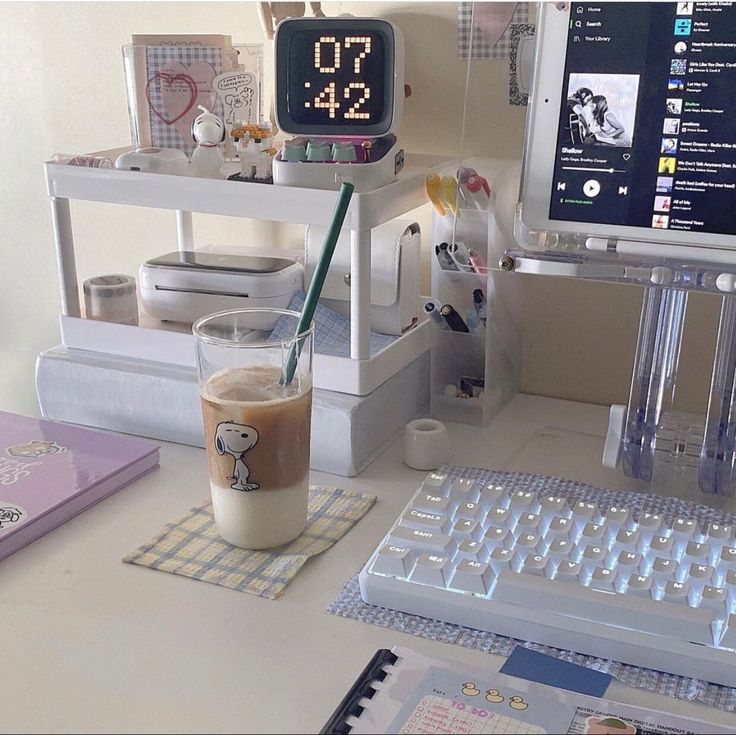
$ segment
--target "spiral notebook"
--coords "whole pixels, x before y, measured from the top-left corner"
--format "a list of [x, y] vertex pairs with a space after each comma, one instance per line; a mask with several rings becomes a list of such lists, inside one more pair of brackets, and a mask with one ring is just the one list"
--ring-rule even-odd
[[4, 558], [155, 468], [159, 463], [159, 445], [140, 439], [101, 432], [47, 420], [37, 419], [0, 411], [0, 559]]
[[[729, 729], [713, 724], [614, 702], [568, 689], [542, 684], [525, 676], [511, 676], [488, 669], [470, 669], [457, 663], [426, 656], [403, 646], [378, 650], [322, 730], [322, 734], [415, 733], [454, 733], [488, 735], [499, 733], [619, 733], [623, 735], [671, 733], [728, 733]], [[525, 673], [517, 667], [518, 674]]]

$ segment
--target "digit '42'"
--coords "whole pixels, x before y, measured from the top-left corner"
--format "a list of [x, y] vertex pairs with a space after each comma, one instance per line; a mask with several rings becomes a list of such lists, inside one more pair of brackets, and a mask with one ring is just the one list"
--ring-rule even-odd
[[[349, 82], [340, 95], [334, 81], [328, 83], [311, 102], [315, 108], [328, 109], [328, 118], [335, 119], [338, 111], [345, 107], [342, 117], [349, 120], [369, 119], [371, 114], [362, 108], [371, 97], [371, 89], [362, 80]], [[333, 36], [322, 36], [314, 45], [314, 67], [322, 74], [333, 74], [343, 65], [343, 44]], [[344, 49], [356, 49], [357, 53], [352, 59], [352, 71], [357, 77], [361, 74], [364, 60], [371, 52], [371, 36], [349, 36], [344, 39]], [[331, 65], [325, 61], [324, 46], [332, 46]]]

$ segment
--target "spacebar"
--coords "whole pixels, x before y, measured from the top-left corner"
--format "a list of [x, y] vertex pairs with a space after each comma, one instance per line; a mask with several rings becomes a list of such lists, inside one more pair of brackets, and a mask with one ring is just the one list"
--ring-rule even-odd
[[650, 634], [709, 645], [714, 645], [710, 611], [696, 609], [683, 605], [587, 588], [571, 582], [556, 581], [527, 574], [504, 571], [499, 577], [492, 593], [492, 600], [512, 604], [539, 611], [543, 623], [544, 612], [548, 612]]

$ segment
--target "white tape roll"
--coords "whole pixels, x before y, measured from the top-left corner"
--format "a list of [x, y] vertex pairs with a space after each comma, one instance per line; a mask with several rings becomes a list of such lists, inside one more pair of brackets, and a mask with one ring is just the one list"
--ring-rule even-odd
[[418, 419], [406, 424], [404, 438], [404, 461], [408, 466], [418, 470], [432, 470], [448, 462], [450, 451], [447, 428], [441, 422], [431, 419]]

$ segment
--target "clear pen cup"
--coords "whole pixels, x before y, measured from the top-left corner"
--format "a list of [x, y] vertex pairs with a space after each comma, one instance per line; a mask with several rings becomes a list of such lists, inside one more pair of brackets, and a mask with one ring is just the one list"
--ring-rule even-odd
[[[300, 313], [281, 309], [249, 308], [207, 315], [193, 325], [212, 501], [216, 526], [223, 539], [236, 546], [251, 549], [271, 548], [287, 543], [300, 535], [306, 525], [309, 481], [313, 345], [313, 325], [295, 337]], [[287, 386], [283, 379], [290, 353], [297, 357], [292, 381]]]

